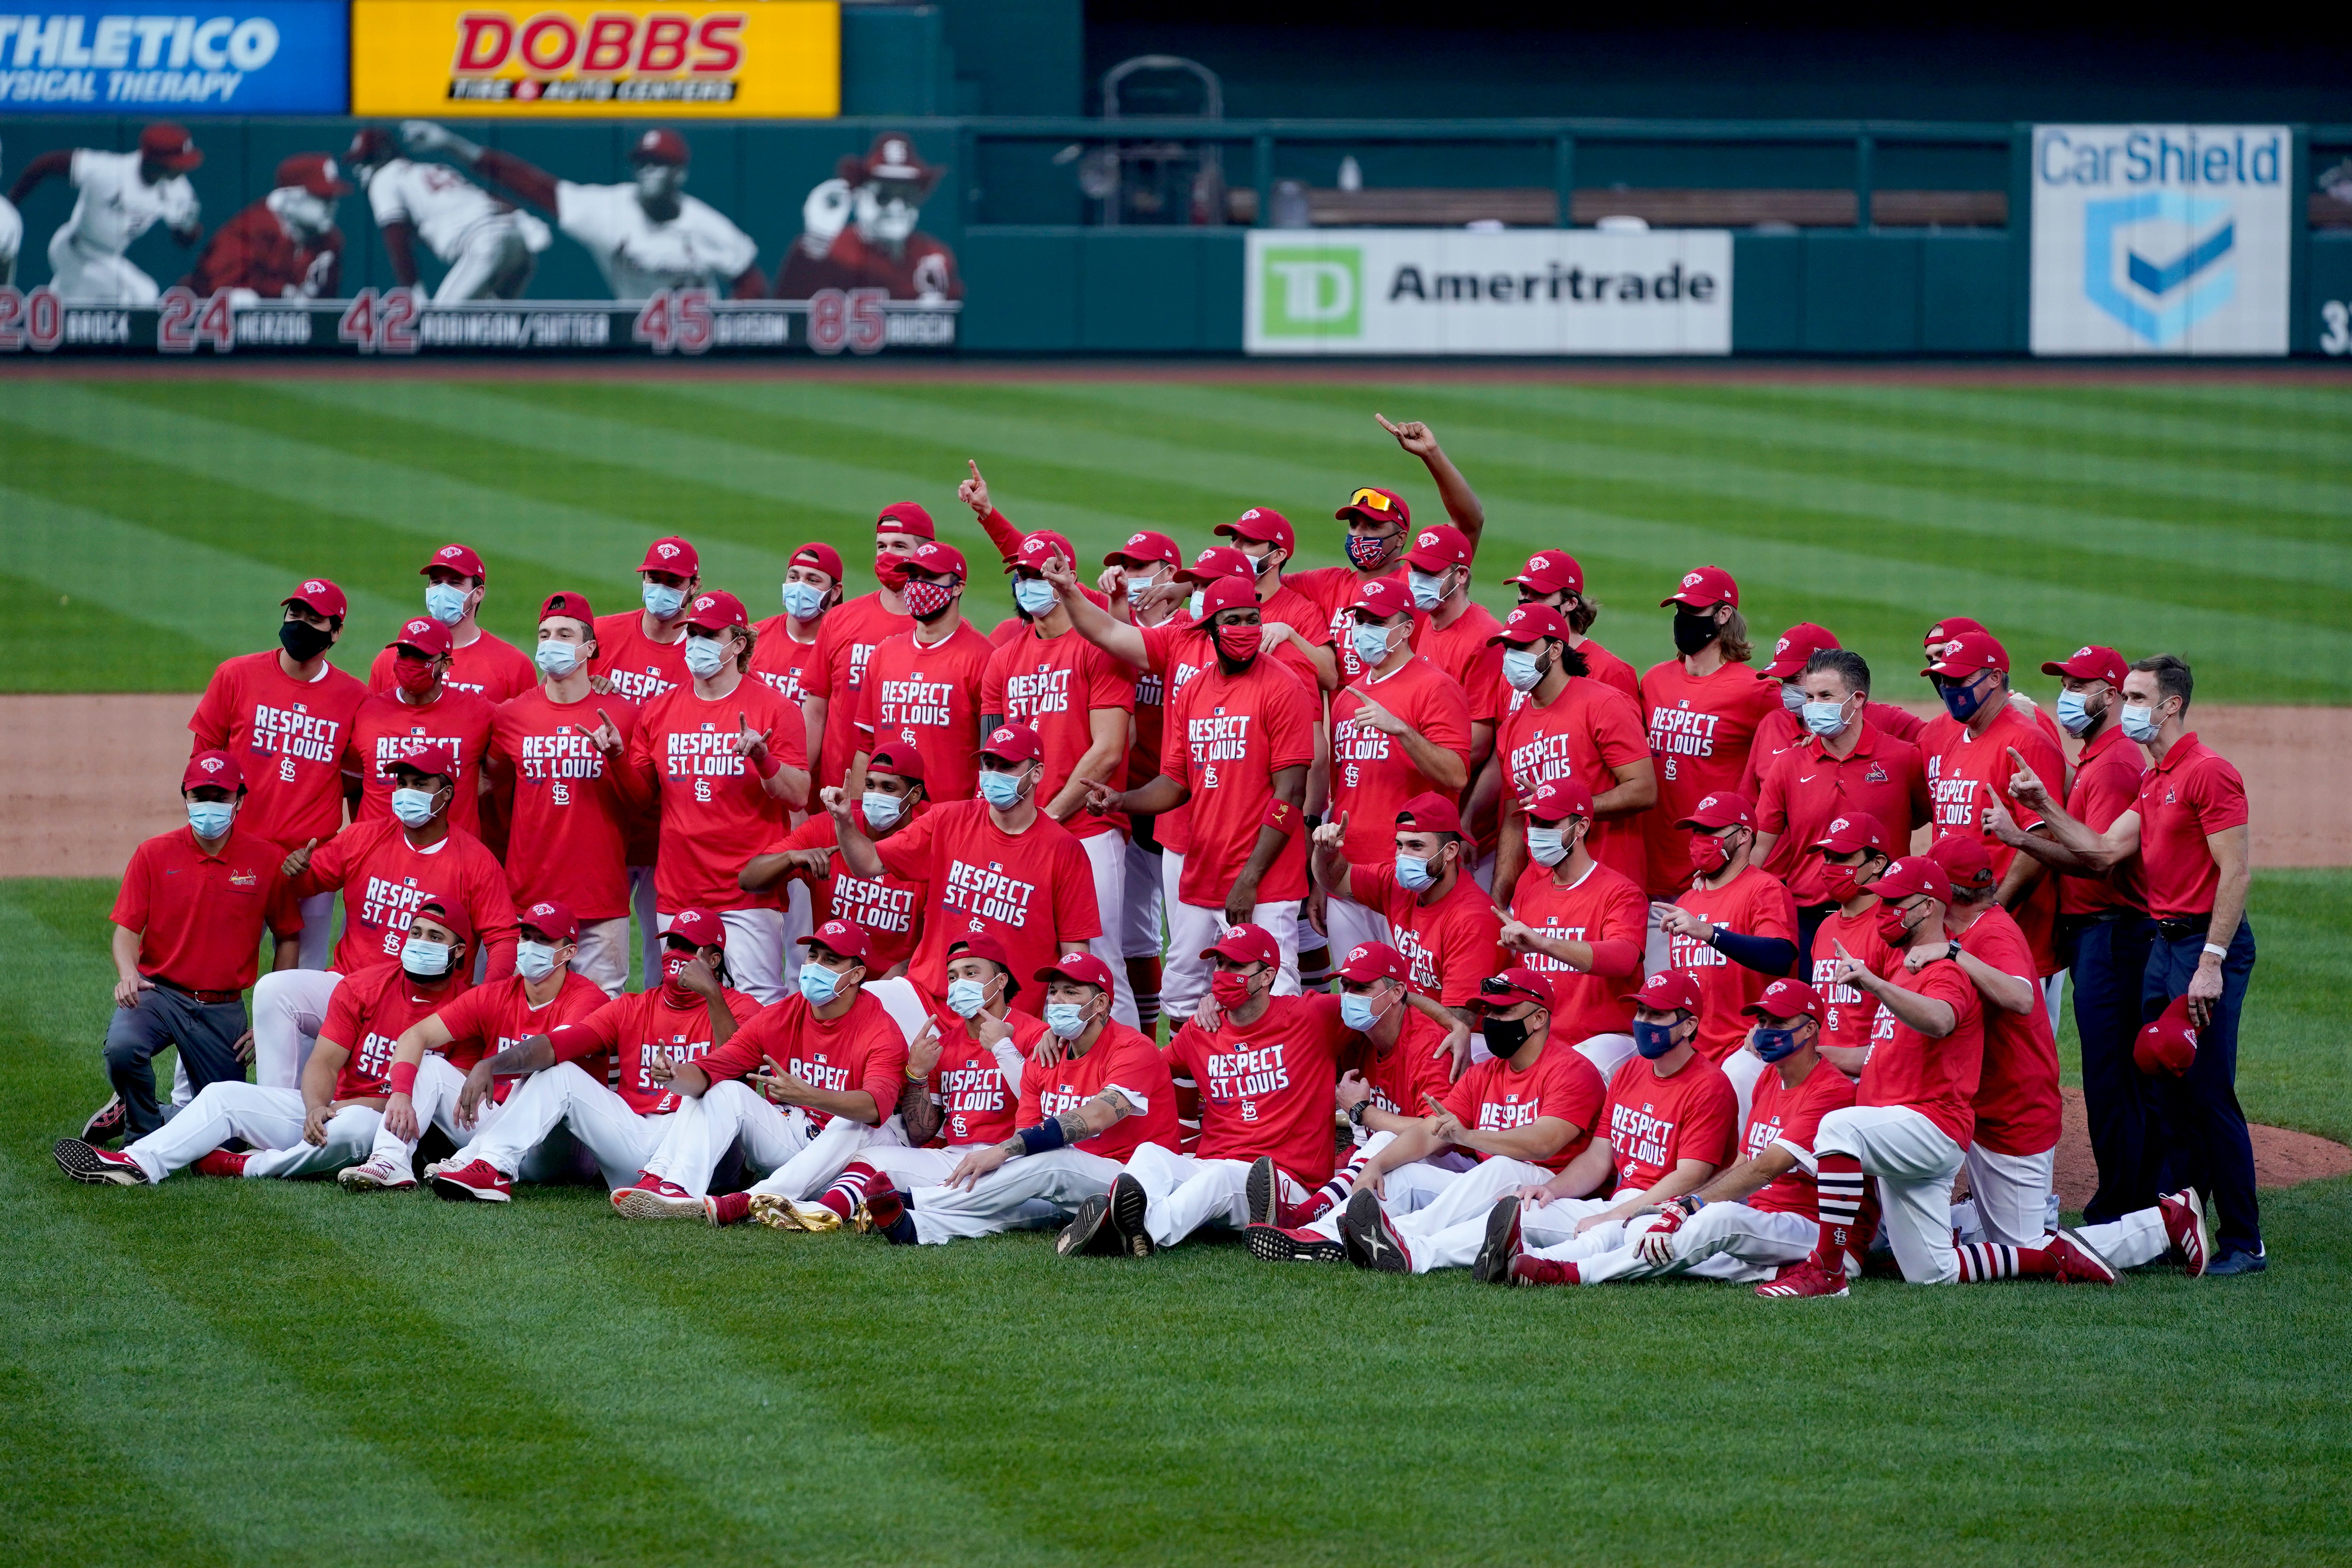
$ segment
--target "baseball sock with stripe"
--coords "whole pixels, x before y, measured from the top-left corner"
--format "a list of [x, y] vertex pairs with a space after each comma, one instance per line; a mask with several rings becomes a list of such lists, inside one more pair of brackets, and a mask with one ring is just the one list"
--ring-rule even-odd
[[835, 1213], [845, 1223], [852, 1219], [858, 1205], [862, 1203], [869, 1183], [880, 1173], [877, 1168], [865, 1162], [853, 1162], [825, 1190], [816, 1201], [819, 1205]]
[[1823, 1269], [1843, 1273], [1846, 1252], [1852, 1247], [1858, 1252], [1868, 1245], [1865, 1237], [1857, 1247], [1853, 1239], [1867, 1180], [1857, 1160], [1850, 1155], [1824, 1153], [1819, 1156], [1817, 1176], [1818, 1212], [1821, 1229], [1818, 1256]]

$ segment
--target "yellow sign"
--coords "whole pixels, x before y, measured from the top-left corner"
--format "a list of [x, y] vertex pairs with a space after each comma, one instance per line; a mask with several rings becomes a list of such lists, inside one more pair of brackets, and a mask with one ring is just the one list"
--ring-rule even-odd
[[354, 0], [352, 9], [352, 92], [354, 115], [480, 118], [560, 117], [827, 118], [840, 112], [839, 0], [753, 0], [734, 4], [604, 0], [600, 3], [472, 4], [445, 0]]

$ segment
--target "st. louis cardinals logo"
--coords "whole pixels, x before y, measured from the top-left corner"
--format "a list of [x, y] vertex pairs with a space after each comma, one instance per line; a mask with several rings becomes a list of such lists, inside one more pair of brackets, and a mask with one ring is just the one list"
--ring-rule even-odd
[[535, 924], [541, 920], [556, 915], [557, 910], [553, 904], [544, 901], [532, 905], [526, 912], [526, 921]]
[[415, 619], [406, 622], [403, 629], [404, 639], [430, 636], [439, 626], [439, 623], [425, 619]]
[[303, 584], [304, 594], [310, 595], [321, 595], [327, 590], [327, 584], [320, 580], [308, 580]]
[[677, 558], [680, 553], [679, 546], [667, 542], [663, 542], [654, 546], [654, 553], [666, 561]]
[[1695, 571], [1685, 574], [1679, 584], [1685, 589], [1698, 585], [1703, 580], [1702, 574]]
[[[453, 561], [460, 557], [464, 552], [461, 547], [455, 545], [444, 546], [436, 554], [437, 558], [446, 561]], [[332, 178], [332, 165], [331, 161], [328, 166], [330, 178]]]
[[1830, 826], [1829, 836], [1833, 837], [1844, 834], [1850, 826], [1850, 820], [1842, 816], [1833, 820]]
[[1145, 543], [1147, 537], [1146, 533], [1139, 531], [1130, 535], [1126, 542], [1130, 547]]
[[201, 761], [198, 765], [208, 773], [217, 774], [226, 764], [223, 759], [215, 757], [207, 757]]
[[1416, 546], [1423, 549], [1434, 549], [1439, 542], [1439, 536], [1433, 531], [1424, 531], [1416, 537]]
[[694, 602], [693, 608], [698, 614], [716, 607], [717, 603], [715, 596], [707, 595], [698, 597]]

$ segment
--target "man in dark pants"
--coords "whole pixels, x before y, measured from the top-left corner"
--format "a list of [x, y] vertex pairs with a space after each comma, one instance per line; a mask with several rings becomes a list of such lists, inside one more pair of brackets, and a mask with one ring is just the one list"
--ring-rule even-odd
[[83, 1132], [90, 1142], [145, 1136], [162, 1125], [152, 1058], [167, 1046], [176, 1048], [194, 1091], [216, 1081], [243, 1079], [251, 1047], [243, 994], [256, 980], [263, 927], [275, 936], [275, 969], [293, 969], [299, 963], [302, 917], [281, 870], [282, 847], [236, 826], [235, 818], [246, 792], [237, 763], [226, 752], [204, 751], [189, 759], [181, 791], [191, 826], [145, 841], [133, 853], [112, 911], [112, 954], [119, 975], [104, 1056], [115, 1096]]
[[2225, 1278], [2265, 1268], [2250, 1137], [2234, 1089], [2239, 1019], [2255, 957], [2254, 939], [2243, 914], [2250, 880], [2248, 811], [2242, 777], [2232, 765], [2201, 744], [2184, 723], [2194, 687], [2189, 664], [2173, 655], [2157, 655], [2133, 663], [2122, 685], [2118, 721], [2125, 734], [2147, 749], [2153, 763], [2141, 779], [2136, 808], [2121, 814], [2104, 834], [2095, 834], [2050, 798], [2045, 785], [2014, 757], [2013, 799], [2042, 816], [2056, 840], [2095, 868], [2107, 870], [2137, 854], [2157, 931], [2141, 987], [2142, 1017], [2154, 1020], [2172, 999], [2185, 995], [2199, 1041], [2195, 1060], [2185, 1076], [2161, 1080], [2170, 1167], [2159, 1181], [2211, 1194], [2220, 1215], [2217, 1257], [2205, 1272]]

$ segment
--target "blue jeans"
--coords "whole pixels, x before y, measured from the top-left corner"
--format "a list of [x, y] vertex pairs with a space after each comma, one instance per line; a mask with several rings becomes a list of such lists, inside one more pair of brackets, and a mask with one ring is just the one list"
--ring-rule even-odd
[[[2242, 920], [2221, 964], [2223, 989], [2206, 1026], [2198, 1031], [2198, 1049], [2190, 1070], [2177, 1079], [2165, 1075], [2157, 1079], [2168, 1143], [2164, 1185], [2168, 1189], [2189, 1184], [2212, 1199], [2221, 1219], [2216, 1238], [2219, 1254], [2238, 1249], [2259, 1251], [2262, 1244], [2255, 1174], [2247, 1122], [2234, 1091], [2240, 1016], [2257, 952], [2250, 924]], [[2201, 958], [2205, 939], [2201, 933], [2169, 941], [2158, 934], [2149, 954], [2141, 997], [2143, 1019], [2153, 1020], [2171, 1000], [2184, 994]]]
[[2084, 1210], [2086, 1223], [2109, 1223], [2156, 1203], [2165, 1143], [2155, 1084], [2134, 1064], [2133, 1048], [2142, 1020], [2141, 991], [2157, 928], [2146, 914], [2133, 910], [2105, 920], [2063, 917], [2060, 929], [2081, 1048], [2081, 1067], [2088, 1133], [2098, 1173], [2098, 1186]]

